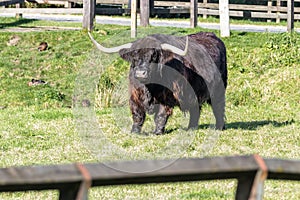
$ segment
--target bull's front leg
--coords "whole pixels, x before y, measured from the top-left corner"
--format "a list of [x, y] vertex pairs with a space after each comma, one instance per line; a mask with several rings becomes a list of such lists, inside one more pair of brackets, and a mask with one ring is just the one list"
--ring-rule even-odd
[[159, 105], [157, 112], [155, 112], [154, 120], [155, 122], [156, 127], [154, 131], [154, 134], [160, 135], [164, 133], [165, 129], [165, 126], [169, 117], [172, 113], [172, 108], [163, 105]]
[[139, 104], [131, 99], [130, 102], [130, 106], [133, 122], [132, 128], [131, 131], [133, 133], [140, 133], [145, 120], [146, 114], [144, 107]]

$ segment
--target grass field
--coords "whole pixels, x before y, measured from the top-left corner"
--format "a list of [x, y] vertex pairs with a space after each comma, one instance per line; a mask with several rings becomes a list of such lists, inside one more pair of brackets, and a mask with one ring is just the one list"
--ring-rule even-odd
[[[177, 108], [166, 129], [170, 133], [160, 136], [142, 136], [127, 134], [130, 124], [130, 119], [126, 99], [126, 75], [130, 66], [116, 56], [101, 55], [95, 51], [85, 32], [61, 30], [59, 31], [27, 32], [0, 32], [0, 167], [57, 164], [79, 162], [91, 162], [128, 159], [155, 159], [175, 157], [196, 157], [258, 154], [270, 158], [300, 159], [300, 34], [284, 34], [232, 32], [231, 37], [224, 39], [227, 49], [229, 79], [226, 97], [226, 130], [221, 133], [208, 129], [213, 122], [212, 112], [209, 106], [204, 106], [200, 121], [199, 129], [193, 133], [179, 149], [175, 149], [185, 135], [181, 135], [180, 127], [186, 122], [187, 118]], [[233, 199], [236, 184], [235, 180], [201, 182], [119, 186], [94, 188], [90, 192], [90, 199]], [[95, 120], [101, 129], [101, 137], [106, 138], [109, 144], [115, 148], [113, 153], [100, 154], [103, 143], [93, 143], [85, 137], [78, 115], [72, 105], [75, 94], [81, 93], [80, 86], [86, 87], [84, 91], [91, 95], [94, 106], [79, 112]], [[291, 181], [266, 181], [264, 199], [300, 199], [300, 183]], [[97, 25], [94, 35], [96, 39], [109, 46], [129, 41], [129, 27], [105, 25]], [[12, 18], [1, 18], [0, 29], [11, 27], [54, 26], [80, 27], [79, 24], [24, 20], [18, 21]], [[59, 193], [53, 191], [34, 192], [0, 193], [0, 199], [55, 199]], [[140, 36], [152, 33], [185, 34], [210, 30], [148, 27], [139, 29]], [[33, 78], [45, 80], [48, 84], [29, 87], [27, 83]], [[40, 52], [36, 49], [41, 41], [48, 41], [49, 50]], [[146, 123], [146, 130], [152, 130], [154, 121], [149, 116]], [[82, 79], [87, 73], [89, 80]], [[15, 44], [12, 37], [19, 39]]]

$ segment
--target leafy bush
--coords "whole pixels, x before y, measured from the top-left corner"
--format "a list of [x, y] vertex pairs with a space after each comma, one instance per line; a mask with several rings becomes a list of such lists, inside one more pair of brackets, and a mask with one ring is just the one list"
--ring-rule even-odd
[[299, 62], [300, 64], [300, 35], [298, 34], [283, 33], [270, 35], [269, 39], [260, 47], [258, 47], [251, 49], [243, 49], [235, 48], [230, 50], [230, 55], [236, 54], [229, 64], [229, 74], [231, 74], [229, 81], [233, 84], [229, 84], [228, 102], [232, 103], [234, 105], [260, 105], [272, 102], [283, 102], [291, 104], [294, 104], [298, 102], [297, 97], [300, 85], [298, 78], [300, 75]]
[[56, 104], [63, 101], [65, 99], [65, 95], [54, 88], [48, 85], [36, 85], [38, 86], [33, 86], [31, 91], [33, 92], [34, 100], [35, 98], [35, 103], [40, 104], [46, 104], [44, 103], [51, 104]]
[[269, 41], [264, 44], [263, 49], [266, 53], [270, 55], [271, 62], [268, 63], [278, 63], [277, 67], [278, 66], [285, 65], [294, 65], [300, 63], [300, 39], [299, 34], [295, 33], [289, 34], [291, 33], [282, 33], [284, 34], [275, 35], [270, 37]]
[[129, 70], [129, 65], [124, 61], [120, 58], [119, 58], [112, 62], [112, 64], [105, 69], [104, 73], [102, 73], [100, 78], [99, 83], [97, 86], [97, 92], [95, 102], [96, 100], [96, 106], [101, 108], [108, 107], [112, 106], [113, 97], [114, 93], [119, 92], [123, 93], [128, 91], [126, 89], [122, 91], [117, 91], [120, 82], [127, 77], [127, 74]]

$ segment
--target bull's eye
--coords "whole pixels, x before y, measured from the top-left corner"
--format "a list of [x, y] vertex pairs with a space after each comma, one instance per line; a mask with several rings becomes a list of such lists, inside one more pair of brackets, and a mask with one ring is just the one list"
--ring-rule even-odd
[[155, 63], [158, 63], [159, 55], [157, 51], [154, 51], [151, 58], [151, 61]]
[[143, 62], [142, 60], [134, 60], [132, 63], [132, 67], [134, 68], [135, 67], [141, 66]]

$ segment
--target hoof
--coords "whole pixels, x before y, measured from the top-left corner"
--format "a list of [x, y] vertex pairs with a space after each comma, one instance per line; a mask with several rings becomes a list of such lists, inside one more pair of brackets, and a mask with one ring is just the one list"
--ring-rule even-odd
[[141, 131], [141, 127], [133, 126], [132, 125], [131, 133], [141, 134], [140, 133]]
[[221, 131], [225, 130], [225, 125], [221, 125], [223, 126], [216, 126], [216, 130], [220, 130]]
[[156, 135], [160, 135], [164, 134], [164, 130], [155, 130], [153, 133]]
[[198, 126], [190, 126], [186, 129], [189, 130], [197, 130], [198, 128]]

